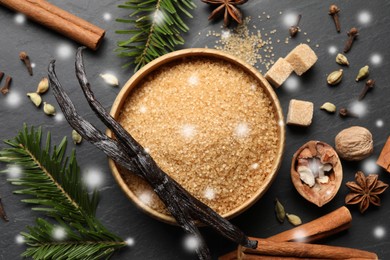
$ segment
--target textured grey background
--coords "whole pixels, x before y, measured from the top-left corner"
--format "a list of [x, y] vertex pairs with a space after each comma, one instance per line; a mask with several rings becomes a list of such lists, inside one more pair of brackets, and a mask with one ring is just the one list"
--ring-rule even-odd
[[[282, 22], [283, 13], [291, 12], [302, 13], [301, 29], [308, 35], [302, 33], [288, 44], [277, 44], [274, 48], [275, 57], [283, 56], [298, 43], [310, 38], [312, 46], [319, 45], [315, 50], [320, 59], [312, 70], [299, 79], [299, 87], [292, 92], [282, 87], [276, 91], [286, 115], [289, 99], [294, 98], [312, 101], [315, 105], [314, 123], [307, 129], [287, 127], [287, 141], [283, 162], [275, 182], [263, 198], [250, 209], [232, 221], [249, 235], [263, 237], [291, 228], [288, 223], [281, 225], [275, 219], [273, 211], [273, 201], [276, 196], [284, 203], [288, 211], [298, 214], [306, 222], [344, 205], [344, 198], [348, 191], [344, 185], [346, 181], [352, 180], [355, 172], [362, 169], [365, 162], [355, 163], [343, 162], [344, 174], [343, 185], [333, 201], [319, 209], [299, 196], [291, 183], [289, 173], [290, 161], [294, 151], [307, 141], [315, 139], [334, 145], [334, 137], [341, 130], [352, 125], [360, 125], [372, 130], [375, 143], [375, 153], [367, 160], [375, 160], [389, 135], [388, 126], [390, 122], [389, 107], [389, 95], [390, 67], [388, 45], [390, 29], [390, 1], [337, 1], [341, 11], [342, 33], [336, 34], [332, 19], [326, 14], [331, 1], [290, 1], [252, 0], [243, 7], [244, 15], [256, 17], [264, 12], [271, 16], [262, 22], [254, 18], [256, 26], [267, 31], [277, 29], [274, 39], [279, 38], [283, 40], [288, 34]], [[18, 107], [10, 107], [6, 98], [0, 95], [0, 139], [12, 138], [25, 122], [30, 125], [40, 126], [52, 132], [54, 140], [58, 141], [65, 135], [69, 137], [71, 129], [65, 120], [58, 122], [46, 116], [32, 106], [24, 93], [34, 91], [41, 77], [45, 75], [48, 62], [58, 56], [57, 49], [60, 44], [69, 44], [73, 50], [79, 45], [28, 20], [22, 25], [14, 23], [15, 13], [0, 6], [0, 70], [14, 77], [11, 92], [20, 94], [22, 101]], [[111, 176], [105, 155], [85, 142], [77, 148], [78, 160], [82, 169], [95, 168], [104, 174], [104, 183], [101, 189], [101, 200], [98, 211], [98, 217], [109, 229], [124, 238], [133, 237], [136, 244], [115, 254], [113, 259], [195, 259], [194, 255], [186, 251], [183, 245], [184, 233], [180, 228], [161, 223], [149, 217], [137, 209], [126, 197]], [[123, 1], [71, 0], [52, 0], [51, 2], [107, 30], [107, 35], [100, 49], [95, 53], [88, 51], [85, 56], [88, 75], [97, 97], [108, 110], [120, 89], [106, 86], [98, 76], [101, 72], [114, 71], [122, 84], [133, 74], [131, 70], [120, 69], [124, 61], [113, 53], [117, 40], [122, 39], [113, 31], [123, 27], [113, 20], [105, 21], [102, 14], [109, 12], [113, 18], [126, 16], [126, 11], [115, 7]], [[363, 216], [355, 207], [350, 207], [353, 215], [353, 224], [349, 231], [322, 241], [326, 244], [353, 247], [377, 252], [381, 259], [390, 259], [390, 244], [387, 233], [381, 238], [374, 236], [373, 230], [378, 226], [389, 232], [390, 197], [386, 191], [382, 198], [382, 208], [371, 207]], [[13, 187], [1, 175], [0, 180], [0, 192], [11, 222], [7, 223], [0, 221], [0, 259], [19, 259], [25, 248], [15, 242], [16, 235], [34, 222], [37, 215], [27, 206], [20, 202], [20, 197], [12, 194]], [[377, 52], [384, 58], [380, 65], [372, 66], [372, 76], [377, 82], [376, 89], [365, 98], [368, 113], [360, 119], [342, 119], [319, 110], [323, 102], [330, 101], [339, 106], [349, 106], [359, 94], [362, 84], [357, 85], [354, 81], [355, 74], [360, 67], [370, 63], [369, 56]], [[326, 74], [338, 68], [333, 56], [328, 53], [329, 45], [342, 49], [346, 36], [345, 31], [353, 26], [360, 28], [360, 36], [349, 55], [351, 64], [342, 83], [336, 87], [328, 87], [325, 82]], [[194, 19], [188, 21], [190, 31], [185, 37], [187, 44], [182, 48], [214, 46], [215, 38], [205, 36], [209, 30], [220, 31], [220, 23], [208, 23], [209, 8], [199, 1], [195, 0], [198, 7], [193, 11]], [[88, 107], [77, 84], [74, 73], [74, 59], [57, 60], [57, 73], [81, 114], [100, 128], [105, 129]], [[208, 228], [201, 228], [214, 257], [232, 250], [234, 245]], [[29, 76], [17, 56], [20, 50], [27, 50], [36, 66], [33, 77]], [[357, 15], [365, 9], [373, 15], [370, 25], [359, 25]], [[379, 168], [377, 172], [385, 182], [390, 183], [390, 176]], [[56, 105], [54, 98], [50, 92], [43, 97], [47, 101]], [[384, 120], [384, 127], [375, 126], [378, 119]]]

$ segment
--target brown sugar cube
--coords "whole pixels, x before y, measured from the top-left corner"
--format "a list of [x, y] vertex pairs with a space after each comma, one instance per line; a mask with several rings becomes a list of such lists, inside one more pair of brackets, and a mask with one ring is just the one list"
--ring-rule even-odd
[[282, 58], [279, 58], [275, 64], [271, 67], [265, 75], [265, 78], [276, 88], [283, 84], [284, 82], [290, 75], [293, 71], [293, 67], [291, 66], [289, 62]]
[[296, 74], [300, 76], [312, 67], [318, 59], [317, 55], [315, 53], [307, 44], [301, 44], [296, 47], [286, 56], [285, 60], [290, 63], [294, 70]]
[[384, 146], [376, 163], [380, 166], [384, 168], [387, 172], [390, 172], [390, 137], [389, 137], [386, 142]]
[[313, 116], [313, 107], [314, 107], [312, 102], [297, 100], [293, 99], [291, 100], [290, 100], [287, 118], [287, 124], [292, 125], [304, 126], [308, 126], [311, 124]]

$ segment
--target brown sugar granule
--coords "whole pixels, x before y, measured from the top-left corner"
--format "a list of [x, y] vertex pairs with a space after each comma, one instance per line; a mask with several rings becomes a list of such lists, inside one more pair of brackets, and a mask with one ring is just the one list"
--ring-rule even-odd
[[[254, 195], [262, 187], [264, 180], [273, 168], [278, 148], [278, 124], [271, 101], [256, 79], [238, 67], [223, 61], [206, 58], [188, 58], [180, 61], [172, 62], [162, 66], [147, 77], [130, 93], [126, 100], [118, 120], [151, 155], [162, 169], [196, 197], [222, 215], [238, 207]], [[165, 207], [148, 185], [137, 176], [120, 171], [129, 187], [144, 204], [162, 213], [167, 213]]]

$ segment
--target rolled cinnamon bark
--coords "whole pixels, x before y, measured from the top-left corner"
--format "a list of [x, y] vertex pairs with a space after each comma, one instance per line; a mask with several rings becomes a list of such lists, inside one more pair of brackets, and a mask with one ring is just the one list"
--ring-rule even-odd
[[0, 0], [0, 4], [18, 12], [25, 14], [30, 19], [64, 35], [65, 36], [93, 50], [96, 50], [99, 46], [105, 34], [105, 30], [98, 27], [74, 15], [43, 0]]

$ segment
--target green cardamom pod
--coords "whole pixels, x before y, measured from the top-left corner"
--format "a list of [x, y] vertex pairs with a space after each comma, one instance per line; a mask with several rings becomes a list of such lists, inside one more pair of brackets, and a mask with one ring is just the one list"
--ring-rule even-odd
[[82, 137], [76, 130], [72, 130], [72, 139], [74, 143], [74, 144], [78, 144], [82, 142]]
[[300, 218], [301, 217], [296, 216], [298, 215], [290, 214], [286, 213], [286, 216], [288, 220], [292, 225], [297, 226], [301, 224], [302, 224], [302, 222]]
[[367, 65], [365, 66], [360, 69], [358, 74], [356, 78], [356, 81], [358, 81], [365, 78], [369, 75], [369, 66]]
[[39, 107], [42, 101], [42, 99], [40, 95], [36, 93], [27, 93], [27, 95], [37, 108], [38, 107]]
[[327, 83], [330, 85], [337, 85], [342, 80], [343, 74], [343, 70], [341, 69], [336, 71], [335, 71], [329, 74], [327, 78]]
[[346, 56], [340, 53], [336, 56], [336, 63], [340, 64], [341, 65], [349, 66], [349, 62]]
[[275, 210], [276, 216], [279, 222], [282, 223], [283, 223], [286, 215], [284, 207], [276, 197], [275, 202]]
[[319, 108], [326, 111], [330, 113], [332, 113], [336, 112], [336, 107], [333, 103], [327, 102], [325, 103]]
[[44, 105], [43, 110], [46, 115], [48, 115], [52, 116], [56, 114], [56, 110], [54, 106], [45, 102], [44, 101]]
[[48, 90], [49, 86], [49, 82], [47, 77], [44, 77], [39, 83], [37, 88], [36, 93], [41, 94], [45, 93]]

